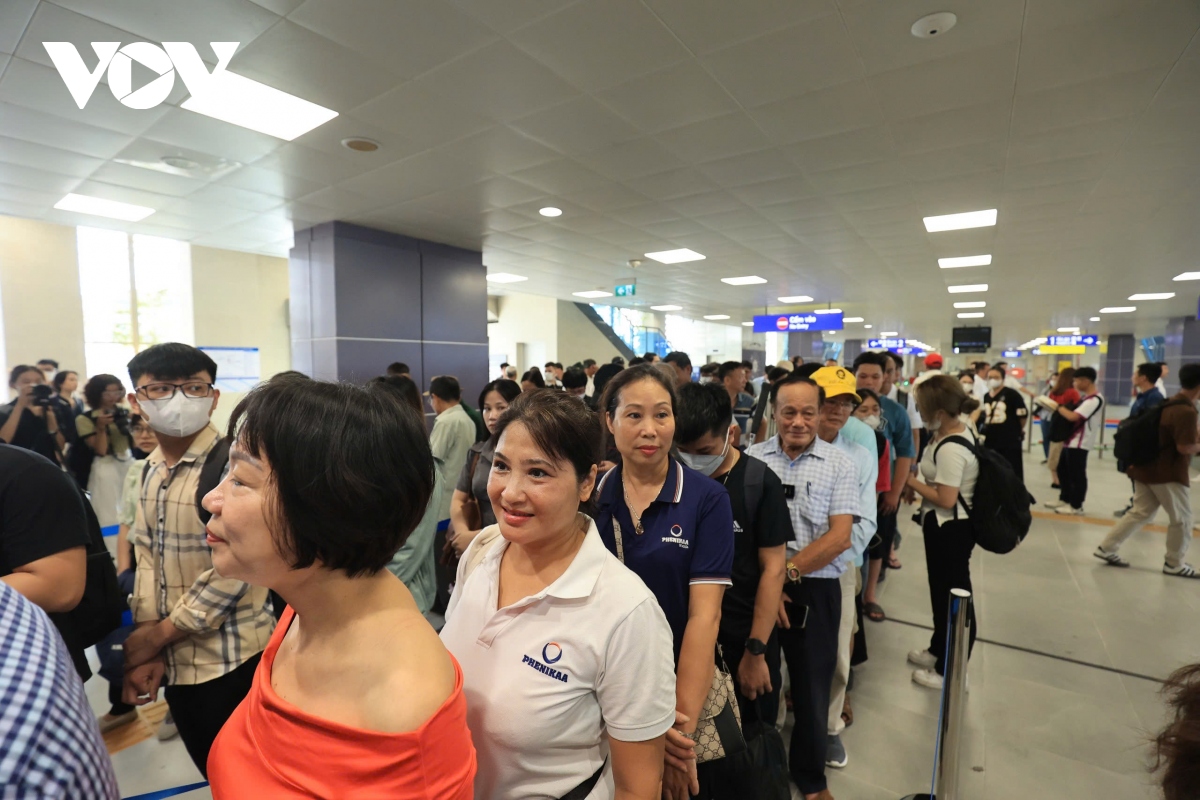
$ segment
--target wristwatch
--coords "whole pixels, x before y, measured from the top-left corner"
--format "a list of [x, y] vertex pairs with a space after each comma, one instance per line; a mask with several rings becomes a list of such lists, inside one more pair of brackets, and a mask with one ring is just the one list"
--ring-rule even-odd
[[765, 654], [766, 650], [766, 643], [754, 638], [749, 638], [745, 644], [746, 651], [755, 656], [761, 656]]

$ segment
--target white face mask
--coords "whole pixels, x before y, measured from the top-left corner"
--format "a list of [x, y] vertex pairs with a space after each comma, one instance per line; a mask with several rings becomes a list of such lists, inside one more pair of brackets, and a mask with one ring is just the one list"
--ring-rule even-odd
[[883, 421], [879, 415], [873, 414], [861, 419], [865, 424], [874, 430], [880, 430], [882, 427]]
[[987, 382], [988, 387], [993, 390], [999, 388], [1003, 385], [1003, 381], [1000, 379], [989, 379]]
[[681, 451], [677, 453], [679, 459], [686, 466], [699, 472], [708, 477], [712, 476], [722, 464], [726, 457], [729, 447], [729, 441], [727, 437], [722, 453], [714, 455], [702, 455], [685, 453]]
[[931, 420], [923, 420], [924, 425], [926, 430], [930, 431], [931, 433], [939, 430], [942, 426], [942, 417], [936, 417]]
[[190, 436], [200, 431], [208, 424], [214, 398], [189, 398], [178, 389], [173, 397], [163, 400], [147, 400], [139, 399], [139, 404], [151, 427], [161, 434], [178, 438]]

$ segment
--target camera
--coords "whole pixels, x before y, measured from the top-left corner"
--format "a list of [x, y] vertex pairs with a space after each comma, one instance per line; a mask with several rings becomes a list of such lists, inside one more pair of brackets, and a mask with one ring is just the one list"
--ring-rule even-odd
[[121, 434], [126, 437], [132, 439], [130, 427], [130, 411], [122, 406], [117, 406], [112, 409], [113, 423]]
[[51, 386], [43, 384], [35, 384], [31, 390], [31, 399], [34, 406], [48, 407], [54, 394], [54, 390]]

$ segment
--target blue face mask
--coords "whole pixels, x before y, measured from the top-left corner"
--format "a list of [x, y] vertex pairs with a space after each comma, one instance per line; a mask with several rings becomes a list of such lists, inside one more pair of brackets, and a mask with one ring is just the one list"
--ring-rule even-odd
[[714, 455], [701, 455], [685, 453], [681, 451], [677, 453], [679, 460], [686, 466], [697, 471], [709, 478], [719, 469], [726, 457], [729, 447], [729, 441], [727, 437], [722, 453]]

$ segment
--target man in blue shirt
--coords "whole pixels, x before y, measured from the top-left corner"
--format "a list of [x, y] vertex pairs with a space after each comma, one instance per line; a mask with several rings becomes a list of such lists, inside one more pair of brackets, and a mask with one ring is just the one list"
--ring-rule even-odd
[[[1163, 375], [1163, 368], [1159, 363], [1148, 362], [1139, 365], [1133, 376], [1134, 387], [1137, 395], [1130, 407], [1129, 418], [1135, 417], [1164, 403], [1166, 399], [1157, 386]], [[1126, 506], [1113, 513], [1116, 518], [1124, 517], [1133, 507], [1133, 497], [1131, 496]], [[1125, 472], [1129, 465], [1124, 463], [1118, 463], [1118, 468], [1121, 472]]]
[[854, 462], [835, 446], [816, 436], [825, 393], [813, 380], [794, 374], [784, 379], [777, 392], [775, 415], [778, 436], [750, 448], [748, 454], [765, 461], [782, 480], [796, 539], [788, 545], [787, 582], [781, 606], [779, 640], [786, 658], [791, 683], [795, 725], [789, 750], [789, 772], [806, 800], [829, 800], [825, 770], [828, 746], [827, 723], [832, 681], [837, 658], [842, 592], [839, 578], [847, 567], [842, 555], [853, 545], [853, 525], [861, 519], [857, 474]]
[[744, 436], [749, 430], [749, 421], [755, 406], [755, 401], [754, 397], [745, 392], [748, 374], [740, 362], [728, 361], [721, 364], [718, 369], [717, 378], [724, 386], [729, 396], [734, 418], [738, 423]]
[[890, 443], [892, 458], [892, 489], [880, 496], [878, 512], [878, 543], [870, 549], [870, 563], [867, 582], [863, 592], [864, 612], [871, 621], [882, 622], [885, 618], [884, 611], [877, 601], [876, 590], [884, 564], [890, 553], [897, 529], [897, 511], [908, 476], [915, 466], [915, 452], [911, 425], [906, 409], [894, 401], [887, 398], [881, 390], [889, 359], [884, 353], [864, 352], [855, 359], [853, 367], [858, 388], [870, 389], [880, 395], [881, 413], [886, 423], [883, 432]]

